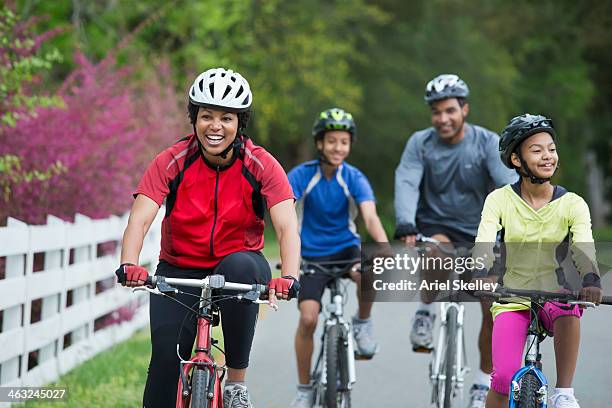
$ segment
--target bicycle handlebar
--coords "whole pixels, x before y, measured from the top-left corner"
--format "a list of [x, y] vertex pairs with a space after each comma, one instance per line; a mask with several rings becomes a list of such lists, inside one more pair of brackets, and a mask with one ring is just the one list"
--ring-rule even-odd
[[[355, 264], [361, 263], [361, 258], [355, 258], [353, 259], [334, 261], [326, 261], [314, 262], [302, 260], [301, 265], [301, 269], [305, 275], [314, 274], [316, 269], [326, 275], [333, 277], [339, 277], [354, 269]], [[343, 265], [343, 267], [339, 267], [336, 265]]]
[[144, 286], [134, 288], [133, 291], [137, 291], [144, 290], [156, 295], [174, 296], [179, 291], [171, 285], [216, 289], [229, 290], [244, 292], [235, 296], [240, 300], [244, 300], [259, 304], [268, 304], [277, 311], [278, 307], [275, 303], [270, 303], [269, 300], [262, 300], [258, 297], [268, 292], [268, 286], [263, 284], [249, 284], [230, 282], [226, 282], [224, 275], [212, 275], [202, 279], [170, 278], [159, 276], [148, 276]]
[[[575, 304], [592, 303], [590, 302], [583, 302], [580, 298], [580, 292], [576, 291], [565, 293], [548, 292], [544, 291], [506, 288], [501, 288], [494, 292], [482, 291], [475, 291], [473, 296], [491, 298], [501, 300], [505, 298], [516, 297], [525, 297], [535, 302], [550, 301], [566, 302]], [[603, 296], [602, 300], [600, 304], [612, 305], [612, 296]]]
[[[447, 244], [444, 242], [442, 242], [431, 237], [426, 236], [419, 233], [416, 236], [416, 242], [426, 243], [433, 244], [442, 252], [447, 255], [454, 256], [466, 256], [470, 251], [469, 249], [460, 247], [455, 249], [454, 244], [450, 249], [441, 244]], [[417, 248], [421, 251], [426, 251], [426, 248]]]

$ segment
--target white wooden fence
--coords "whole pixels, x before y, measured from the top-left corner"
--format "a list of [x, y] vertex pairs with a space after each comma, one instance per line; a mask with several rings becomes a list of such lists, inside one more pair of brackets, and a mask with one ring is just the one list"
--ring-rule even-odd
[[[127, 338], [135, 331], [148, 323], [148, 297], [142, 293], [134, 294], [130, 290], [117, 285], [114, 273], [118, 265], [121, 239], [128, 215], [95, 221], [77, 213], [74, 224], [49, 215], [46, 225], [31, 226], [9, 217], [7, 227], [0, 227], [0, 386], [40, 386], [52, 381], [94, 355]], [[160, 226], [164, 211], [160, 211], [145, 240], [140, 260], [142, 264], [154, 269], [159, 254]], [[110, 254], [100, 251], [111, 246]]]

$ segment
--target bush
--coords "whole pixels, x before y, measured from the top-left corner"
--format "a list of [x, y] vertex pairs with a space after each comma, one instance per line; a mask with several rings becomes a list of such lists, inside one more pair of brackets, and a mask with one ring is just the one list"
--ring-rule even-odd
[[177, 98], [170, 86], [169, 70], [163, 62], [157, 71], [135, 84], [131, 79], [134, 67], [117, 68], [112, 56], [94, 65], [81, 54], [76, 54], [77, 68], [64, 82], [57, 94], [65, 102], [63, 107], [38, 107], [35, 115], [21, 118], [14, 127], [3, 126], [0, 133], [0, 156], [10, 154], [21, 158], [20, 167], [28, 173], [38, 168], [50, 168], [59, 162], [63, 171], [56, 172], [49, 177], [16, 184], [12, 189], [9, 201], [0, 208], [0, 216], [12, 216], [30, 223], [43, 223], [48, 213], [69, 220], [77, 212], [96, 218], [125, 211], [131, 202], [130, 193], [135, 187], [146, 165], [156, 153], [181, 135], [181, 116], [176, 103]]

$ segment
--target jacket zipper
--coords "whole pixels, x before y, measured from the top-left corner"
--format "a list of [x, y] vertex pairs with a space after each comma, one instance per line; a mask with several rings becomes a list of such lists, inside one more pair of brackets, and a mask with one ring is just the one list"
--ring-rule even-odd
[[213, 257], [214, 255], [214, 245], [213, 245], [215, 226], [216, 226], [217, 214], [217, 202], [218, 188], [220, 172], [220, 168], [218, 165], [216, 168], [216, 178], [214, 198], [214, 216], [212, 229], [210, 239], [210, 256]]

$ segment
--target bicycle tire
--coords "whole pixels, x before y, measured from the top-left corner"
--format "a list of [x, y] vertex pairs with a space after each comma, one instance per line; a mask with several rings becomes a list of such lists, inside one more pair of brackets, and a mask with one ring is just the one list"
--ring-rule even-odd
[[531, 372], [526, 372], [523, 376], [520, 381], [520, 386], [518, 404], [517, 406], [523, 408], [539, 408], [537, 393], [540, 387], [538, 378], [535, 374]]
[[210, 401], [207, 396], [208, 392], [209, 371], [204, 369], [200, 369], [194, 368], [192, 372], [191, 385], [191, 408], [209, 408], [209, 403]]
[[325, 401], [327, 408], [350, 408], [350, 391], [348, 387], [348, 357], [345, 344], [343, 337], [343, 325], [337, 324], [330, 327], [326, 336], [325, 344], [326, 350], [326, 378]]
[[443, 408], [452, 408], [453, 389], [454, 387], [453, 379], [453, 375], [456, 374], [456, 358], [457, 322], [458, 310], [454, 307], [450, 307], [447, 309], [446, 322], [446, 347], [443, 367], [444, 367], [445, 378], [444, 383], [444, 393]]

